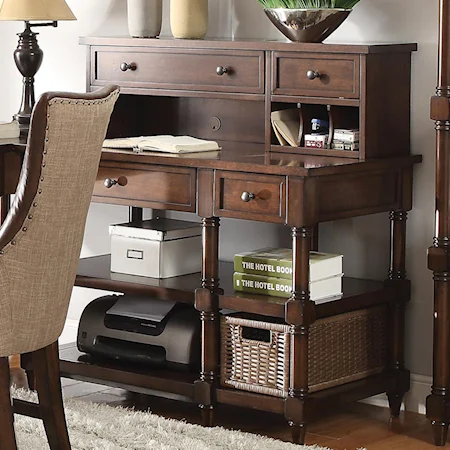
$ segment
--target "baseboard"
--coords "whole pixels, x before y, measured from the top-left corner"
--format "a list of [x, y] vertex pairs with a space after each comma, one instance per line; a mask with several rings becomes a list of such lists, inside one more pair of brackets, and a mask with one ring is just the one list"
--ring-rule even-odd
[[[404, 403], [401, 408], [412, 412], [416, 412], [421, 414], [425, 414], [425, 403], [426, 397], [431, 393], [432, 377], [415, 374], [411, 374], [410, 391], [405, 396]], [[388, 407], [388, 402], [385, 394], [382, 394], [362, 400], [361, 402], [383, 407]]]
[[74, 342], [76, 341], [79, 321], [77, 320], [71, 319], [67, 319], [62, 333], [58, 341], [60, 345], [68, 343]]

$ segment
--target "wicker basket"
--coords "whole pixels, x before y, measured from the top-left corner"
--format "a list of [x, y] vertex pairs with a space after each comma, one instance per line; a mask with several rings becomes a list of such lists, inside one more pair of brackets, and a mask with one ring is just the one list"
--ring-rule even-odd
[[[382, 372], [386, 363], [387, 312], [385, 305], [338, 315], [316, 321], [310, 328], [309, 349], [309, 391], [313, 392], [367, 377]], [[237, 313], [221, 317], [221, 385], [279, 397], [287, 397], [290, 381], [291, 326], [281, 323], [266, 322], [271, 318], [264, 318]]]

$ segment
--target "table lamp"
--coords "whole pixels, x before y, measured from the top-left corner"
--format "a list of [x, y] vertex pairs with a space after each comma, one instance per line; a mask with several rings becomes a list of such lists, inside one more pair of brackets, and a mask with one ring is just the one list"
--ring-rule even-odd
[[[19, 39], [18, 45], [14, 53], [14, 58], [16, 65], [23, 77], [23, 85], [21, 105], [18, 113], [14, 115], [14, 119], [18, 121], [21, 135], [28, 134], [31, 113], [35, 102], [34, 89], [34, 77], [42, 63], [43, 53], [38, 44], [36, 37], [38, 33], [32, 32], [31, 27], [48, 26], [56, 27], [59, 20], [77, 20], [69, 7], [64, 0], [4, 0], [0, 7], [0, 20], [11, 21], [25, 21], [25, 29], [22, 33], [18, 33]], [[30, 23], [30, 21], [42, 21], [37, 23]]]

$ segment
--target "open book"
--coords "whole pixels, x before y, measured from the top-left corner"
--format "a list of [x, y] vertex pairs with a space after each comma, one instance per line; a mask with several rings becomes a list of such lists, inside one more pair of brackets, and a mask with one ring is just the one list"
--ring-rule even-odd
[[219, 145], [214, 141], [210, 141], [187, 136], [157, 135], [155, 136], [146, 136], [122, 138], [110, 139], [106, 139], [103, 144], [104, 149], [105, 148], [132, 149], [137, 152], [148, 151], [155, 151], [173, 153], [179, 154], [184, 153], [202, 152], [216, 150], [220, 149]]

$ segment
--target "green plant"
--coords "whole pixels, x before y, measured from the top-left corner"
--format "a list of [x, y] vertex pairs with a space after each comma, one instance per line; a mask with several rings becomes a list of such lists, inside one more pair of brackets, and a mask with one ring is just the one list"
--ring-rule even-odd
[[276, 8], [299, 9], [319, 9], [328, 8], [351, 9], [361, 0], [258, 0], [264, 8]]

